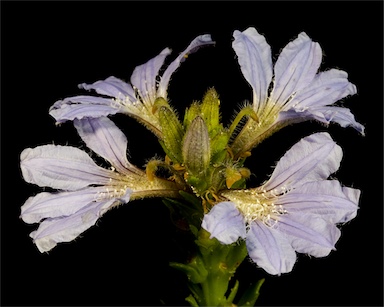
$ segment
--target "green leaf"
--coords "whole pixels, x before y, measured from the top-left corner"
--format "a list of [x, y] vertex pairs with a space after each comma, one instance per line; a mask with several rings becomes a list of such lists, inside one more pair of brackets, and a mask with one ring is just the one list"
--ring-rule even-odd
[[199, 257], [194, 257], [189, 264], [185, 264], [174, 262], [170, 262], [170, 266], [181, 271], [185, 273], [190, 281], [195, 284], [204, 282], [206, 279], [208, 275], [208, 271], [207, 271], [201, 258]]
[[235, 297], [238, 291], [239, 285], [239, 281], [237, 280], [236, 279], [234, 287], [231, 289], [227, 299], [227, 304], [230, 305], [234, 305], [232, 304]]
[[190, 295], [186, 298], [185, 297], [185, 301], [186, 301], [193, 307], [199, 307], [199, 305], [193, 295], [192, 294]]
[[247, 290], [243, 295], [239, 301], [237, 305], [240, 306], [254, 306], [257, 299], [258, 299], [260, 292], [259, 292], [261, 287], [265, 280], [264, 278], [254, 284], [250, 286]]

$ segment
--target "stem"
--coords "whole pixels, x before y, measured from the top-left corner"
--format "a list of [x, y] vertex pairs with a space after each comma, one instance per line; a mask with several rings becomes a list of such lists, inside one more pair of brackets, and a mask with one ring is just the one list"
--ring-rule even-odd
[[[263, 280], [253, 285], [239, 298], [237, 298], [237, 292], [239, 288], [239, 282], [233, 278], [237, 269], [247, 256], [247, 249], [244, 239], [229, 245], [221, 244], [216, 238], [210, 239], [210, 233], [200, 226], [203, 213], [201, 211], [200, 200], [194, 197], [188, 196], [189, 194], [183, 192], [179, 193], [188, 201], [189, 205], [185, 205], [175, 200], [164, 200], [165, 204], [170, 208], [174, 205], [178, 205], [181, 215], [189, 222], [190, 228], [194, 238], [194, 256], [186, 263], [171, 262], [170, 266], [183, 272], [186, 276], [188, 280], [188, 285], [191, 294], [185, 299], [192, 307], [203, 306], [232, 306], [240, 304], [247, 306], [253, 306], [259, 295], [259, 290]], [[236, 297], [237, 303], [233, 302]]]
[[[205, 267], [207, 274], [206, 278], [201, 282], [202, 296], [202, 305], [207, 306], [231, 306], [235, 295], [229, 291], [230, 287], [230, 282], [238, 267], [245, 258], [247, 254], [245, 243], [244, 240], [238, 244], [227, 245], [223, 245], [215, 239], [209, 239], [209, 234], [203, 229], [199, 230], [198, 240], [195, 241], [199, 247], [199, 252], [198, 257], [202, 258], [202, 263]], [[227, 292], [231, 293], [226, 297]]]

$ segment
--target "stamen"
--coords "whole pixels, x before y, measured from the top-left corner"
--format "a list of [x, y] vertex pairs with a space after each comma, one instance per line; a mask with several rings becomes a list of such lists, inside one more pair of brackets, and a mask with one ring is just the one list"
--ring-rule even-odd
[[248, 226], [255, 221], [262, 221], [267, 227], [275, 227], [278, 221], [278, 216], [285, 214], [287, 214], [287, 212], [282, 205], [276, 205], [275, 202], [278, 201], [279, 196], [283, 195], [288, 190], [284, 187], [267, 191], [264, 189], [260, 191], [254, 190], [236, 190], [223, 192], [222, 195], [236, 204], [238, 209], [243, 215]]

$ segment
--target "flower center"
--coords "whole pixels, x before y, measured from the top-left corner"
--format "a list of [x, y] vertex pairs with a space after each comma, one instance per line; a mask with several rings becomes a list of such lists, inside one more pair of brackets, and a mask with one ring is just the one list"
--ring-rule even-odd
[[243, 215], [248, 225], [255, 221], [262, 221], [266, 225], [272, 227], [277, 223], [278, 216], [282, 214], [286, 214], [287, 212], [281, 205], [277, 205], [274, 203], [278, 200], [278, 195], [272, 191], [268, 192], [261, 192], [258, 190], [247, 189], [245, 190], [234, 190], [223, 192], [222, 195], [227, 198], [231, 201], [235, 203], [238, 209]]
[[122, 180], [120, 181], [109, 178], [109, 184], [104, 186], [103, 190], [97, 193], [96, 201], [100, 201], [115, 198], [119, 198], [125, 194], [128, 188], [128, 185]]

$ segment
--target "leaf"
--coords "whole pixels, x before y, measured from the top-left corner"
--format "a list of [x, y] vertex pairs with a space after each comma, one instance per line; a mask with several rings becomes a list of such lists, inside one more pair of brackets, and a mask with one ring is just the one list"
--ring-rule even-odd
[[259, 292], [261, 287], [265, 280], [264, 278], [262, 279], [261, 279], [257, 282], [249, 287], [243, 295], [239, 301], [237, 305], [240, 306], [254, 306], [257, 299], [258, 299], [260, 292]]

